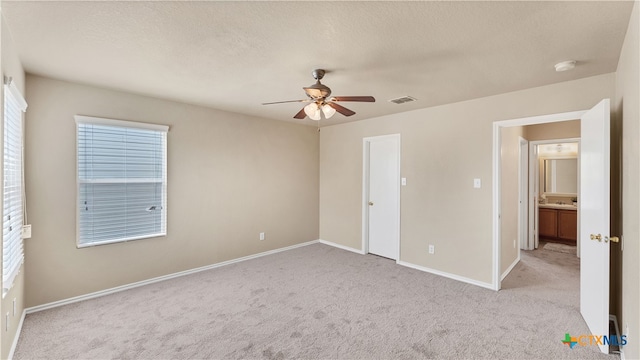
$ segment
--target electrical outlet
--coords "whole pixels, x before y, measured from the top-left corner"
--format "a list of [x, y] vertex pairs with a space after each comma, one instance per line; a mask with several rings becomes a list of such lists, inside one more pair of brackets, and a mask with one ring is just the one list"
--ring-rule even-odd
[[428, 252], [429, 250], [429, 254], [434, 254], [435, 252], [435, 246], [433, 245], [429, 245]]
[[265, 234], [266, 233], [263, 232], [259, 233], [259, 240], [265, 240]]

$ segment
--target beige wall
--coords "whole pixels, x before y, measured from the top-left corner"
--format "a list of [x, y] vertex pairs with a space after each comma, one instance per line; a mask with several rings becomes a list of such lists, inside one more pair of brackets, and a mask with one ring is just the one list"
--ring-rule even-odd
[[[0, 316], [0, 331], [2, 332], [0, 336], [0, 355], [2, 359], [6, 359], [8, 355], [16, 335], [18, 326], [24, 307], [24, 268], [20, 270], [20, 274], [16, 277], [14, 285], [1, 301], [0, 308], [0, 314], [10, 313], [9, 322], [9, 329], [5, 333], [5, 315]], [[4, 19], [0, 16], [1, 47], [0, 51], [1, 55], [0, 66], [2, 70], [2, 77], [6, 76], [12, 77], [17, 87], [24, 95], [25, 85], [25, 77], [23, 69], [17, 56], [14, 50], [14, 45]], [[0, 128], [3, 134], [2, 124], [4, 124], [4, 103], [0, 113]], [[4, 102], [3, 86], [0, 86], [0, 102]], [[17, 307], [15, 316], [13, 313], [13, 300], [16, 300]], [[0, 165], [0, 178], [3, 178], [2, 169]], [[2, 207], [2, 198], [0, 195], [0, 210]], [[0, 146], [0, 153], [4, 147]], [[2, 142], [3, 137], [0, 137], [0, 142]], [[0, 264], [2, 260], [2, 256], [0, 256]], [[0, 254], [2, 251], [2, 247], [0, 247]]]
[[[502, 127], [501, 132], [501, 187], [500, 191], [501, 201], [501, 249], [500, 272], [503, 276], [506, 270], [518, 259], [518, 253], [520, 245], [518, 241], [518, 222], [519, 200], [519, 148], [520, 150], [519, 140], [523, 133], [523, 127]], [[514, 246], [514, 239], [517, 244]]]
[[[401, 132], [401, 173], [409, 183], [401, 189], [401, 246], [400, 259], [406, 262], [484, 283], [492, 283], [492, 125], [494, 121], [588, 109], [604, 98], [611, 98], [614, 94], [614, 73], [584, 79], [451, 104], [322, 128], [320, 139], [320, 239], [361, 250], [362, 188], [362, 137]], [[473, 178], [481, 178], [482, 189], [473, 189]], [[428, 255], [428, 242], [436, 246], [436, 255]]]
[[570, 121], [566, 121], [534, 125], [529, 125], [524, 127], [524, 137], [530, 141], [547, 140], [571, 138], [580, 138], [580, 120], [572, 120]]
[[[26, 299], [29, 307], [180, 271], [318, 239], [319, 144], [317, 128], [252, 117], [29, 75], [27, 79], [27, 99], [30, 105], [27, 115], [26, 142], [26, 186], [33, 236], [26, 244]], [[76, 158], [74, 114], [170, 125], [168, 140], [168, 213], [167, 236], [163, 237], [80, 249], [76, 249]], [[266, 240], [259, 242], [259, 232], [266, 232]]]
[[620, 58], [616, 75], [616, 96], [614, 104], [618, 111], [617, 120], [621, 120], [622, 148], [622, 230], [624, 245], [624, 251], [619, 255], [622, 259], [622, 297], [621, 301], [622, 313], [620, 323], [622, 332], [630, 335], [628, 344], [624, 347], [625, 359], [640, 359], [640, 261], [640, 226], [639, 222], [640, 216], [640, 92], [640, 4], [635, 2]]

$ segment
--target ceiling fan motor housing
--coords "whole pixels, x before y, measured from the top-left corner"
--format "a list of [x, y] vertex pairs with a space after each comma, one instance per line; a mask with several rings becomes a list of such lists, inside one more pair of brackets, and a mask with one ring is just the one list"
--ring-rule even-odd
[[318, 100], [322, 101], [326, 98], [331, 95], [331, 89], [324, 85], [319, 81], [323, 78], [326, 72], [322, 69], [315, 69], [312, 73], [315, 80], [316, 78], [316, 83], [308, 87], [303, 88], [308, 96], [313, 100]]
[[328, 97], [331, 93], [331, 89], [328, 87], [320, 83], [319, 79], [316, 83], [308, 87], [303, 88], [308, 96], [312, 99], [315, 100], [322, 100]]

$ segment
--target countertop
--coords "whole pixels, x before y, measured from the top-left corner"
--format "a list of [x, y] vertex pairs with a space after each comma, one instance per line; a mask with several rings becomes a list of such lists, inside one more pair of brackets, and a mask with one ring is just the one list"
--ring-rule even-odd
[[556, 204], [550, 203], [548, 204], [539, 204], [539, 208], [561, 209], [564, 210], [577, 210], [577, 206], [575, 206], [571, 204]]

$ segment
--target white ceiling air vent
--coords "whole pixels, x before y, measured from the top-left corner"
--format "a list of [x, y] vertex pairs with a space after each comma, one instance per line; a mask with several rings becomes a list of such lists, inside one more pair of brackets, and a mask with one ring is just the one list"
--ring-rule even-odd
[[391, 102], [397, 104], [401, 104], [418, 100], [410, 96], [404, 96], [402, 97], [401, 97], [389, 100], [389, 102]]

